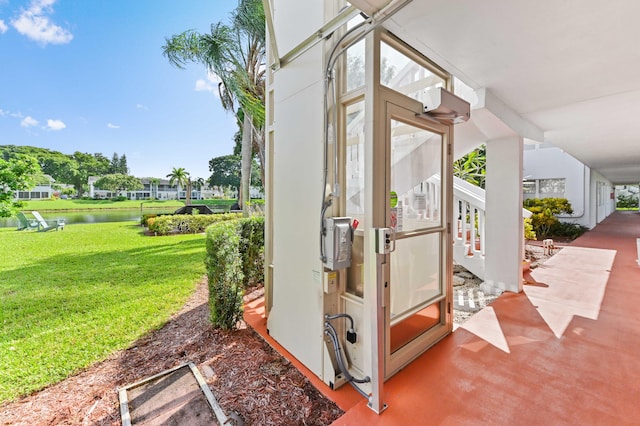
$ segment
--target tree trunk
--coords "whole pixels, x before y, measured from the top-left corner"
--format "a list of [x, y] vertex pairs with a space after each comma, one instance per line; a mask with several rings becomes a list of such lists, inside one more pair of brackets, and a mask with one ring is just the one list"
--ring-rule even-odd
[[258, 157], [261, 175], [261, 181], [264, 188], [265, 183], [265, 141], [264, 128], [259, 130], [254, 128], [254, 147], [257, 153], [258, 153]]
[[186, 196], [185, 205], [191, 205], [191, 199], [192, 185], [190, 180], [188, 180], [186, 186]]
[[242, 194], [239, 198], [239, 202], [245, 217], [250, 216], [250, 208], [249, 204], [250, 196], [251, 169], [252, 149], [252, 118], [249, 114], [245, 113], [243, 123], [242, 146], [241, 152], [242, 156], [241, 167], [241, 188]]

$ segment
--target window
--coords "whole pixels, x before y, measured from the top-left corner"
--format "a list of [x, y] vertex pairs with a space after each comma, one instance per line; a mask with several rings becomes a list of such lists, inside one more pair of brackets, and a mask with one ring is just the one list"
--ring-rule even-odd
[[565, 183], [566, 179], [562, 178], [553, 178], [551, 179], [547, 179], [527, 180], [523, 181], [523, 195], [524, 199], [537, 198], [565, 198]]
[[[539, 182], [539, 190], [540, 194], [545, 194], [543, 197], [551, 196], [556, 197], [564, 197], [565, 189], [565, 179], [540, 179]], [[545, 195], [550, 194], [552, 195]]]
[[347, 83], [346, 86], [347, 91], [354, 90], [364, 86], [365, 82], [365, 41], [363, 40], [348, 48], [346, 55], [347, 60], [346, 69], [347, 69], [346, 78]]
[[427, 104], [428, 90], [431, 88], [446, 87], [446, 80], [441, 76], [437, 75], [425, 66], [410, 58], [385, 42], [381, 42], [380, 47], [380, 83], [390, 88], [422, 102], [423, 104]]

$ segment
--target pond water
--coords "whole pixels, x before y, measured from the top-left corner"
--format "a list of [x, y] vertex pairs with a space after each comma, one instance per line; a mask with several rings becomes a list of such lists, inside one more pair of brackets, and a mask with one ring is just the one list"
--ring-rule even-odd
[[[65, 219], [65, 224], [76, 224], [97, 223], [110, 222], [133, 221], [140, 221], [141, 215], [140, 209], [116, 210], [104, 210], [91, 210], [71, 212], [40, 212], [44, 219], [48, 220]], [[18, 222], [16, 217], [10, 218], [0, 218], [0, 227], [17, 227]], [[175, 208], [169, 210], [161, 209], [145, 209], [142, 213], [169, 213], [174, 212]], [[27, 213], [27, 217], [31, 218], [31, 215]]]

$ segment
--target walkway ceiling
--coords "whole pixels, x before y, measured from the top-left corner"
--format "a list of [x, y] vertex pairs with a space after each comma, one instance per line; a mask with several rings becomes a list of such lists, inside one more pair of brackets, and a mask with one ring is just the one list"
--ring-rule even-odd
[[[385, 23], [385, 27], [475, 89], [487, 88], [520, 115], [544, 131], [545, 139], [598, 171], [615, 183], [640, 183], [640, 24], [640, 3], [636, 0], [562, 0], [515, 1], [495, 0], [413, 0]], [[390, 0], [352, 0], [352, 4], [369, 14], [384, 7]]]

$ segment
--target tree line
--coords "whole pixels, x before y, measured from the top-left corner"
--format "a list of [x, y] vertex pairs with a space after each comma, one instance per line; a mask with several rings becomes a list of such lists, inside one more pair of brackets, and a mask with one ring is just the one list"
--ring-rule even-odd
[[72, 185], [79, 196], [84, 193], [89, 176], [100, 176], [112, 174], [128, 175], [129, 171], [126, 155], [114, 153], [111, 159], [100, 153], [89, 154], [77, 151], [72, 154], [64, 154], [60, 152], [38, 147], [27, 146], [1, 145], [0, 150], [0, 157], [6, 162], [13, 162], [27, 158], [34, 158], [38, 164], [40, 173], [49, 175], [59, 183]]

